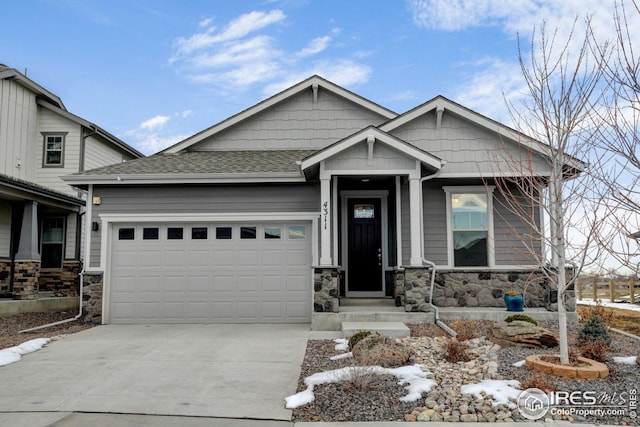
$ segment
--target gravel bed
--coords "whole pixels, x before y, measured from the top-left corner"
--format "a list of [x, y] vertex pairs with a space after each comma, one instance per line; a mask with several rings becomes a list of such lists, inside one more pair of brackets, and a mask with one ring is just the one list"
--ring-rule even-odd
[[38, 330], [33, 332], [18, 334], [18, 331], [51, 323], [75, 317], [76, 313], [61, 311], [63, 312], [43, 313], [24, 313], [4, 316], [0, 316], [0, 349], [16, 346], [26, 341], [37, 338], [50, 338], [56, 336], [78, 332], [92, 327], [95, 325], [85, 323], [82, 319], [71, 322]]
[[[607, 363], [610, 373], [606, 378], [590, 381], [565, 380], [553, 376], [536, 373], [535, 377], [544, 380], [555, 390], [564, 392], [585, 391], [594, 391], [599, 404], [607, 396], [612, 397], [618, 404], [621, 397], [626, 402], [618, 407], [628, 409], [628, 393], [633, 389], [640, 392], [640, 366], [615, 363], [611, 360]], [[498, 372], [506, 378], [515, 379], [523, 384], [527, 379], [534, 376], [526, 367], [514, 368], [512, 364], [524, 359], [531, 354], [550, 353], [558, 353], [557, 349], [542, 350], [517, 347], [503, 347], [498, 353], [499, 367]], [[640, 356], [640, 341], [611, 332], [612, 340], [611, 350], [608, 354], [610, 360], [613, 356]], [[576, 414], [568, 419], [575, 422], [586, 422], [598, 424], [623, 425], [639, 425], [638, 419], [631, 419], [627, 411], [626, 416], [614, 415], [599, 416], [595, 415], [583, 416]], [[575, 340], [581, 325], [571, 322], [568, 327], [569, 349], [576, 348]], [[556, 321], [545, 321], [538, 324], [556, 333], [558, 327]], [[518, 420], [523, 419], [517, 414]]]
[[[373, 375], [369, 378], [363, 378], [358, 381], [334, 383], [316, 386], [314, 390], [315, 401], [297, 408], [293, 410], [293, 421], [322, 421], [326, 422], [349, 421], [403, 421], [406, 413], [413, 409], [415, 403], [400, 402], [399, 398], [406, 394], [404, 387], [397, 384], [397, 378], [390, 375]], [[309, 340], [299, 380], [298, 392], [307, 388], [303, 382], [304, 378], [315, 373], [354, 365], [353, 359], [346, 359], [331, 361], [330, 357], [345, 352], [335, 350], [335, 343], [330, 340]]]
[[[390, 376], [377, 376], [362, 388], [357, 384], [339, 383], [316, 386], [314, 390], [315, 402], [293, 409], [293, 421], [386, 421], [421, 420], [420, 414], [430, 413], [430, 399], [436, 399], [437, 407], [442, 405], [442, 387], [423, 394], [423, 398], [411, 403], [402, 402], [398, 399], [406, 394], [404, 387], [397, 384], [398, 380]], [[514, 379], [523, 384], [533, 376], [545, 381], [557, 391], [595, 391], [599, 400], [606, 394], [614, 399], [626, 398], [630, 390], [640, 388], [640, 368], [636, 365], [608, 363], [610, 373], [607, 378], [594, 381], [582, 381], [566, 380], [540, 374], [534, 374], [525, 367], [512, 367], [513, 363], [523, 360], [527, 355], [544, 353], [551, 354], [557, 353], [557, 349], [528, 349], [520, 347], [503, 347], [495, 352], [497, 359], [497, 371], [492, 375], [485, 374], [484, 378]], [[329, 357], [343, 352], [335, 350], [335, 343], [330, 340], [309, 341], [301, 372], [298, 391], [307, 389], [302, 380], [311, 374], [353, 365], [352, 359], [330, 361]], [[486, 421], [494, 416], [487, 408], [481, 409], [481, 403], [453, 393], [444, 400], [445, 419], [475, 420]], [[638, 419], [631, 419], [627, 410], [626, 415], [582, 416], [578, 414], [552, 417], [547, 415], [547, 422], [552, 418], [578, 422], [619, 425], [638, 425]], [[640, 355], [640, 341], [611, 332], [613, 340], [609, 357]], [[428, 337], [447, 336], [440, 328], [434, 325], [423, 324], [409, 325], [412, 337]], [[497, 417], [495, 422], [508, 421], [526, 422], [517, 409], [512, 411], [505, 407], [493, 410]], [[570, 349], [575, 347], [575, 339], [581, 324], [570, 324], [568, 332]], [[557, 334], [557, 321], [546, 321], [538, 324]], [[446, 363], [436, 361], [437, 369], [431, 371], [447, 370]], [[466, 383], [470, 382], [465, 373], [461, 373], [461, 382]], [[475, 407], [475, 415], [469, 409]], [[478, 368], [471, 363], [470, 369]], [[487, 327], [492, 322], [484, 322]], [[475, 375], [480, 378], [481, 372]]]

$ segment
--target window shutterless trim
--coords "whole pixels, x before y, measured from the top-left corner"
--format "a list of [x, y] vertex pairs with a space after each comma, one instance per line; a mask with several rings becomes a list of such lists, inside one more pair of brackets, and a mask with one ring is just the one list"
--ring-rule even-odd
[[[65, 149], [67, 132], [40, 132], [43, 137], [42, 150], [42, 168], [64, 168]], [[58, 165], [57, 163], [51, 164], [47, 163], [47, 143], [48, 137], [54, 137], [59, 135], [61, 138], [60, 161]]]

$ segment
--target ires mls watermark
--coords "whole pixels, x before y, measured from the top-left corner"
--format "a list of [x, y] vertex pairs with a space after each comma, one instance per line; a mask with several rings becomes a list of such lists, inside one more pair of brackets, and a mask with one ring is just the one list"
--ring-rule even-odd
[[530, 420], [538, 420], [547, 415], [594, 417], [627, 416], [633, 419], [637, 417], [638, 398], [636, 389], [610, 394], [605, 392], [589, 391], [578, 391], [568, 392], [564, 391], [546, 392], [536, 388], [531, 388], [522, 392], [518, 399], [517, 405], [520, 412], [523, 417]]

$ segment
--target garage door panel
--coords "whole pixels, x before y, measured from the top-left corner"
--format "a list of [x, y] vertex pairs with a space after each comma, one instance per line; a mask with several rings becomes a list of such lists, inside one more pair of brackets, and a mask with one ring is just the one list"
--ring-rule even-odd
[[[116, 226], [112, 238], [110, 284], [110, 321], [114, 323], [249, 323], [309, 322], [311, 313], [311, 239], [294, 239], [283, 233], [281, 238], [265, 239], [265, 225], [257, 225], [256, 238], [240, 239], [240, 225], [233, 225], [232, 239], [216, 238], [215, 224], [197, 226], [208, 228], [207, 239], [191, 239], [190, 224], [171, 224], [159, 226], [159, 240], [142, 240], [142, 232], [137, 232], [134, 240], [119, 241]], [[167, 240], [167, 227], [181, 227], [185, 230], [184, 239]], [[287, 230], [286, 225], [278, 224], [269, 228]], [[141, 230], [146, 224], [126, 225]]]

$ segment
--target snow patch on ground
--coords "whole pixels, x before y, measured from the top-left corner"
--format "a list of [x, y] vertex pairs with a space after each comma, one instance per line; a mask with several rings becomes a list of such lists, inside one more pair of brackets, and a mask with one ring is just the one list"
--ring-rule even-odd
[[50, 342], [50, 338], [40, 338], [27, 341], [17, 346], [12, 347], [0, 350], [0, 366], [4, 366], [18, 361], [22, 358], [23, 355], [31, 353], [36, 351], [40, 349], [49, 342]]
[[336, 343], [335, 348], [335, 350], [340, 351], [347, 351], [348, 349], [348, 340], [343, 338], [339, 339], [336, 339], [332, 340]]
[[613, 357], [613, 361], [616, 363], [632, 365], [636, 365], [637, 356], [629, 356], [627, 357]]
[[519, 381], [515, 380], [484, 380], [479, 383], [462, 385], [461, 390], [462, 394], [470, 394], [475, 396], [478, 398], [484, 398], [484, 396], [491, 396], [494, 407], [502, 404], [506, 404], [511, 408], [515, 408], [517, 400], [521, 392], [519, 389], [520, 385]]
[[597, 305], [598, 301], [599, 301], [600, 305], [606, 307], [621, 309], [623, 310], [640, 311], [640, 305], [636, 304], [624, 303], [605, 301], [601, 299], [596, 302], [589, 298], [586, 298], [581, 300], [577, 300], [577, 304], [584, 305]]
[[526, 361], [525, 360], [521, 360], [519, 361], [518, 361], [512, 364], [512, 366], [517, 367], [521, 367], [525, 365]]
[[291, 409], [298, 407], [311, 402], [315, 399], [313, 392], [314, 386], [322, 384], [333, 383], [341, 381], [347, 381], [360, 375], [369, 375], [374, 374], [381, 375], [388, 374], [396, 376], [399, 380], [400, 385], [409, 384], [405, 388], [408, 394], [400, 398], [401, 401], [408, 402], [416, 401], [422, 397], [422, 393], [430, 391], [433, 386], [436, 385], [435, 381], [427, 378], [430, 372], [423, 371], [421, 365], [414, 365], [394, 369], [384, 368], [379, 366], [347, 367], [334, 370], [316, 373], [305, 378], [304, 382], [307, 386], [306, 390], [285, 398], [286, 408]]
[[353, 357], [353, 353], [351, 352], [347, 352], [349, 353], [344, 353], [330, 357], [330, 360], [334, 361], [337, 360], [351, 358]]

